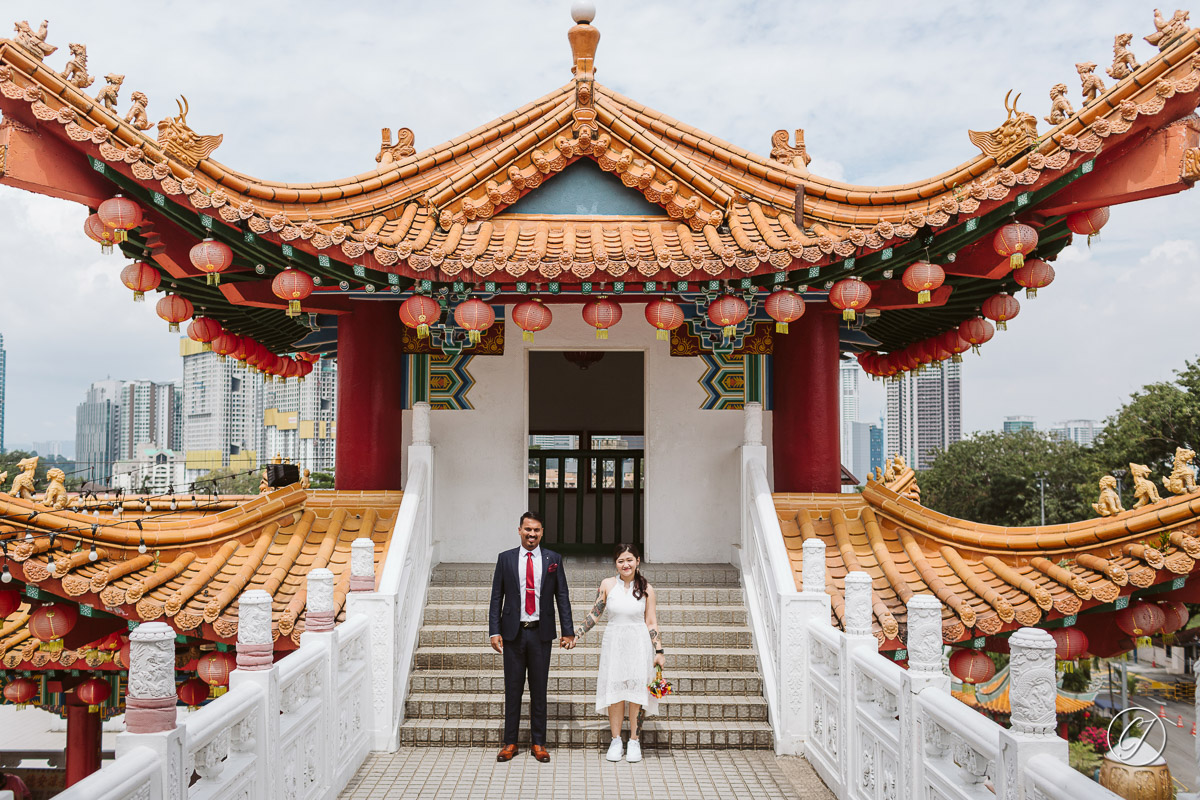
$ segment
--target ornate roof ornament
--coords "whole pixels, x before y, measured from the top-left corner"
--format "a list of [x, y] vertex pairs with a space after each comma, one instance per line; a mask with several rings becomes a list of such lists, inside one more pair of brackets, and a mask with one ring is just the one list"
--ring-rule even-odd
[[120, 88], [124, 80], [124, 75], [111, 73], [104, 77], [107, 83], [100, 91], [95, 98], [96, 102], [103, 104], [108, 111], [115, 113], [117, 110], [117, 104]]
[[411, 129], [406, 127], [396, 130], [397, 142], [393, 145], [391, 140], [392, 136], [391, 128], [382, 128], [381, 148], [375, 159], [381, 165], [391, 164], [403, 158], [414, 155], [416, 151], [414, 146], [415, 136]]
[[69, 46], [72, 57], [68, 62], [65, 69], [60, 75], [64, 80], [77, 88], [82, 90], [91, 86], [95, 79], [87, 72], [87, 58], [86, 45], [72, 42]]
[[1120, 33], [1114, 39], [1114, 56], [1112, 65], [1107, 71], [1107, 75], [1116, 80], [1123, 79], [1139, 68], [1139, 64], [1134, 55], [1128, 48], [1132, 38], [1132, 33]]
[[1094, 62], [1082, 62], [1075, 65], [1081, 80], [1082, 90], [1085, 105], [1095, 101], [1105, 89], [1105, 85], [1100, 77], [1094, 74], [1097, 66]]
[[591, 23], [595, 15], [595, 8], [593, 3], [581, 0], [572, 4], [572, 16], [576, 23], [568, 32], [568, 39], [572, 50], [573, 60], [572, 72], [576, 83], [576, 106], [572, 113], [573, 122], [572, 129], [589, 139], [594, 138], [596, 113], [593, 106], [594, 96], [594, 59], [601, 33]]
[[32, 54], [39, 61], [45, 57], [54, 53], [58, 48], [45, 42], [48, 32], [48, 21], [43, 20], [38, 31], [34, 32], [27, 21], [16, 22], [14, 28], [17, 34], [17, 43]]
[[164, 119], [158, 123], [158, 143], [168, 154], [192, 168], [196, 167], [199, 162], [209, 156], [222, 143], [223, 135], [197, 135], [186, 123], [186, 118], [189, 108], [186, 97], [182, 97], [177, 103], [180, 113], [177, 117]]
[[1067, 97], [1068, 87], [1063, 83], [1057, 83], [1049, 92], [1052, 103], [1050, 115], [1044, 118], [1049, 125], [1058, 125], [1074, 114], [1074, 110]]
[[1188, 32], [1188, 24], [1189, 12], [1182, 10], [1176, 10], [1170, 19], [1165, 19], [1159, 9], [1154, 10], [1154, 24], [1157, 31], [1143, 38], [1147, 42], [1158, 47], [1160, 51], [1167, 49], [1174, 41]]
[[131, 98], [132, 105], [127, 114], [124, 121], [137, 129], [143, 131], [150, 129], [152, 125], [149, 121], [146, 112], [146, 108], [148, 104], [148, 98], [142, 91], [133, 91]]
[[981, 149], [983, 155], [993, 158], [998, 162], [1002, 163], [1028, 150], [1034, 143], [1037, 137], [1037, 120], [1032, 114], [1018, 111], [1016, 107], [1020, 94], [1012, 98], [1011, 107], [1008, 100], [1012, 94], [1012, 89], [1005, 96], [1005, 106], [1008, 116], [1003, 124], [989, 132], [968, 131], [968, 136], [973, 144]]
[[811, 157], [807, 154], [804, 139], [804, 129], [795, 129], [795, 146], [789, 144], [788, 135], [786, 129], [776, 130], [771, 139], [772, 147], [770, 154], [770, 158], [796, 168], [805, 169], [811, 161]]

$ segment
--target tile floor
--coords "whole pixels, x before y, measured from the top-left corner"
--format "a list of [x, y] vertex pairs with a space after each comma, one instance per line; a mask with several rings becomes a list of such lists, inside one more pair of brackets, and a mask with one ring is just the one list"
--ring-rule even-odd
[[821, 800], [834, 798], [809, 765], [802, 758], [779, 758], [768, 751], [719, 750], [671, 750], [659, 753], [647, 751], [641, 764], [608, 763], [602, 752], [593, 750], [552, 750], [550, 764], [539, 764], [525, 749], [509, 763], [497, 763], [493, 748], [421, 748], [403, 748], [395, 753], [370, 755], [339, 797], [345, 800], [365, 800], [435, 798], [485, 800], [492, 798], [599, 800], [630, 798], [662, 800], [768, 800], [798, 798]]

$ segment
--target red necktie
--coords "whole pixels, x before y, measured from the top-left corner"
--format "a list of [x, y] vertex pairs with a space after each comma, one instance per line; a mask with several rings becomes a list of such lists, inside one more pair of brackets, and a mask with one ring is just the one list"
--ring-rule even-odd
[[527, 552], [526, 585], [525, 610], [528, 615], [532, 615], [536, 613], [535, 587], [534, 578], [534, 569], [532, 561], [533, 552]]

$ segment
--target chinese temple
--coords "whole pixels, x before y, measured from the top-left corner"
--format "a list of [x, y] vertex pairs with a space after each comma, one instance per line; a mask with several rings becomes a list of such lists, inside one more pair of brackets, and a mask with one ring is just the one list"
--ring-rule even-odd
[[[544, 513], [548, 546], [583, 553], [617, 541], [637, 541], [651, 562], [729, 563], [744, 515], [738, 448], [761, 437], [767, 449], [775, 511], [800, 590], [804, 541], [825, 542], [833, 623], [842, 624], [845, 575], [864, 570], [873, 580], [873, 631], [882, 651], [905, 661], [908, 600], [925, 592], [941, 601], [943, 642], [975, 650], [1006, 651], [1006, 636], [1023, 625], [1082, 632], [1088, 645], [1067, 654], [1113, 655], [1134, 646], [1120, 614], [1153, 617], [1178, 601], [1200, 602], [1191, 576], [1200, 557], [1200, 492], [1180, 479], [1127, 511], [1102, 494], [1095, 519], [1035, 528], [1004, 528], [953, 519], [921, 505], [916, 473], [897, 458], [859, 494], [841, 494], [838, 367], [845, 357], [884, 380], [982, 347], [1021, 311], [1017, 291], [1045, 289], [1053, 308], [1053, 261], [1063, 249], [1101, 229], [1113, 206], [1188, 190], [1200, 175], [1200, 34], [1179, 17], [1158, 21], [1143, 53], [1118, 43], [1108, 82], [1082, 68], [1082, 98], [1055, 84], [1044, 120], [1005, 97], [1002, 113], [964, 134], [981, 152], [929, 179], [893, 186], [854, 186], [811, 174], [803, 131], [764, 132], [762, 152], [750, 152], [649, 108], [595, 80], [600, 33], [586, 4], [576, 4], [567, 83], [509, 113], [439, 145], [418, 148], [420, 129], [383, 130], [379, 152], [364, 154], [364, 172], [341, 180], [299, 184], [257, 179], [219, 161], [221, 132], [192, 129], [186, 98], [152, 125], [146, 96], [111, 74], [102, 87], [75, 43], [64, 69], [46, 28], [17, 23], [15, 39], [0, 41], [0, 183], [85, 206], [86, 233], [114, 254], [113, 267], [137, 296], [158, 291], [157, 314], [198, 342], [270, 380], [301, 379], [321, 357], [338, 359], [336, 490], [269, 485], [255, 498], [118, 500], [66, 497], [41, 487], [0, 486], [0, 522], [6, 583], [0, 646], [4, 677], [28, 690], [19, 700], [56, 708], [97, 706], [74, 697], [95, 676], [108, 681], [116, 713], [125, 634], [143, 622], [164, 621], [176, 632], [178, 673], [230, 670], [239, 593], [252, 587], [270, 593], [275, 658], [295, 649], [306, 626], [305, 576], [318, 567], [334, 572], [337, 621], [351, 589], [350, 542], [365, 536], [382, 568], [410, 472], [406, 448], [420, 437], [413, 408], [428, 402], [434, 447], [432, 523], [438, 561], [481, 563], [511, 544], [513, 523], [530, 506]], [[97, 741], [99, 727], [80, 711], [72, 743]], [[761, 404], [761, 431], [739, 412]]]

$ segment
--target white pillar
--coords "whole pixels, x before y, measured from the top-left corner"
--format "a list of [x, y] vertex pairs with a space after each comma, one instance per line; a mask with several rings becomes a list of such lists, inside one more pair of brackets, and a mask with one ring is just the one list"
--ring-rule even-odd
[[338, 703], [338, 632], [334, 629], [335, 614], [333, 598], [334, 576], [328, 569], [318, 568], [309, 571], [306, 578], [307, 594], [305, 629], [301, 636], [301, 649], [318, 648], [322, 651], [321, 678], [318, 689], [321, 712], [318, 725], [323, 742], [317, 753], [318, 782], [336, 793], [341, 787], [331, 785], [338, 771], [341, 733], [340, 720], [343, 712]]
[[375, 574], [374, 542], [368, 538], [357, 538], [352, 542], [350, 568], [351, 566], [350, 588], [351, 592], [366, 591], [374, 591], [376, 587]]
[[743, 420], [744, 424], [743, 445], [748, 446], [763, 446], [763, 409], [761, 403], [755, 402], [749, 402], [744, 405], [744, 413]]
[[811, 688], [808, 676], [811, 626], [830, 626], [830, 597], [826, 591], [825, 545], [820, 539], [814, 538], [803, 542], [802, 591], [782, 592], [780, 610], [780, 657], [777, 671], [782, 712], [781, 735], [775, 749], [782, 754], [803, 754], [805, 742], [812, 730], [812, 709]]
[[1011, 727], [1000, 732], [1000, 756], [998, 770], [997, 796], [1021, 800], [1027, 797], [1024, 775], [1027, 762], [1033, 755], [1046, 754], [1067, 763], [1068, 744], [1056, 734], [1056, 716], [1057, 678], [1055, 668], [1055, 642], [1048, 632], [1034, 628], [1022, 628], [1010, 637], [1010, 675]]
[[847, 573], [845, 580], [845, 608], [844, 631], [848, 637], [872, 637], [872, 582], [869, 575], [861, 570]]
[[271, 634], [271, 596], [263, 590], [245, 591], [238, 599], [238, 618], [237, 667], [230, 676], [230, 690], [247, 683], [257, 685], [262, 689], [263, 698], [247, 721], [235, 729], [231, 750], [253, 752], [259, 768], [255, 769], [252, 796], [266, 798], [273, 797], [278, 773], [282, 773], [279, 757], [280, 693], [277, 667], [273, 661], [273, 640]]
[[943, 640], [941, 623], [942, 607], [940, 601], [932, 595], [919, 594], [911, 597], [906, 605], [908, 669], [902, 673], [902, 688], [899, 699], [900, 745], [900, 761], [910, 768], [901, 770], [900, 781], [911, 778], [911, 785], [900, 785], [899, 796], [915, 798], [924, 796], [924, 723], [917, 712], [917, 696], [924, 690], [950, 692], [950, 677], [942, 671]]
[[306, 603], [305, 632], [321, 632], [333, 630], [336, 616], [334, 605], [334, 575], [330, 570], [323, 568], [309, 570], [306, 580], [307, 586]]
[[161, 784], [151, 795], [166, 800], [181, 800], [186, 797], [188, 776], [183, 775], [184, 740], [185, 730], [176, 726], [176, 694], [174, 678], [175, 658], [175, 633], [166, 623], [150, 622], [140, 625], [130, 633], [130, 664], [125, 716], [126, 731], [117, 735], [116, 754], [118, 758], [138, 747], [147, 747], [156, 753], [160, 763], [158, 778]]
[[826, 562], [825, 553], [826, 547], [823, 541], [814, 537], [803, 542], [802, 549], [802, 592], [806, 595], [813, 594], [826, 595]]
[[272, 607], [272, 596], [263, 590], [251, 590], [243, 593], [239, 598], [238, 617], [238, 629], [236, 649], [237, 669], [248, 670], [256, 670], [269, 669], [273, 664]]
[[431, 422], [430, 417], [431, 407], [428, 402], [421, 401], [414, 404], [412, 411], [412, 437], [411, 444], [418, 446], [427, 446], [431, 444]]

